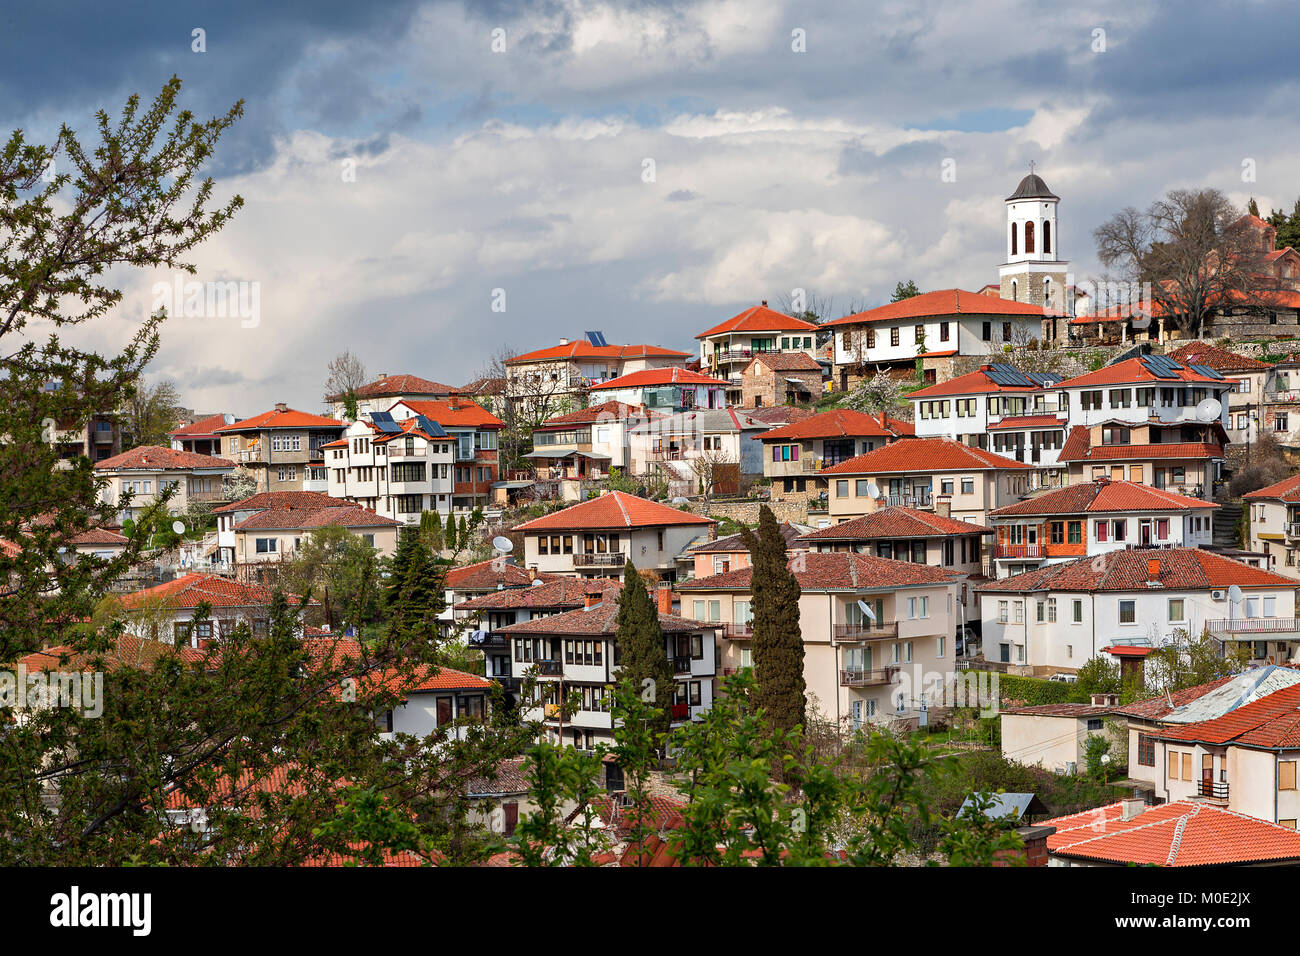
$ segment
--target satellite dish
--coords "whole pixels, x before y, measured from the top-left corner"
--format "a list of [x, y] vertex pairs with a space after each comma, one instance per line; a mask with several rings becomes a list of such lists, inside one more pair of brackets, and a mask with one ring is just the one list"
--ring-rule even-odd
[[1198, 420], [1205, 423], [1213, 422], [1220, 419], [1222, 411], [1222, 404], [1219, 400], [1212, 398], [1207, 398], [1199, 403], [1196, 407], [1195, 414]]
[[689, 503], [689, 499], [685, 497], [681, 496], [676, 497], [672, 498], [672, 504], [682, 504]]
[[510, 539], [503, 536], [495, 536], [492, 540], [493, 547], [497, 550], [503, 553], [510, 553], [513, 549], [513, 543]]
[[532, 582], [531, 586], [535, 587], [539, 587], [546, 583], [543, 579], [538, 578]]
[[186, 529], [184, 522], [177, 520], [172, 523], [171, 527], [174, 533], [178, 535], [183, 535]]
[[880, 494], [879, 486], [873, 481], [869, 481], [867, 488], [867, 495], [871, 498], [878, 498]]
[[1236, 603], [1240, 603], [1242, 599], [1242, 591], [1240, 587], [1234, 584], [1228, 590], [1228, 597], [1231, 602]]
[[862, 612], [871, 622], [876, 623], [877, 621], [876, 615], [874, 609], [864, 600], [860, 600], [856, 603]]

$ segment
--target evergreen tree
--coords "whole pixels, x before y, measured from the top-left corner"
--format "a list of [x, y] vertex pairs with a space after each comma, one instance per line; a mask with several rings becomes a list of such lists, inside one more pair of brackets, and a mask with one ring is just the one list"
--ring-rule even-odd
[[1248, 203], [1248, 214], [1256, 217], [1260, 216], [1259, 208], [1255, 199], [1251, 197]]
[[659, 732], [666, 732], [670, 722], [672, 695], [674, 685], [672, 665], [669, 660], [656, 608], [639, 573], [629, 559], [624, 569], [624, 586], [619, 599], [616, 638], [620, 652], [620, 682], [640, 695], [660, 711], [652, 727]]
[[744, 542], [751, 554], [751, 606], [753, 614], [753, 663], [757, 686], [756, 703], [764, 709], [775, 728], [785, 732], [804, 723], [806, 706], [804, 670], [804, 651], [799, 621], [799, 584], [787, 564], [785, 541], [771, 509], [765, 505], [760, 510], [758, 535], [746, 527], [742, 532]]
[[908, 280], [905, 282], [898, 282], [894, 291], [891, 296], [890, 302], [897, 302], [908, 298], [917, 296], [921, 293], [913, 280]]
[[389, 561], [388, 570], [389, 574], [385, 597], [385, 604], [391, 613], [399, 602], [406, 583], [415, 552], [421, 547], [420, 536], [416, 528], [406, 526], [401, 529], [396, 550]]
[[399, 638], [414, 639], [429, 643], [435, 642], [439, 635], [438, 615], [445, 609], [443, 566], [437, 562], [418, 534], [413, 534], [414, 543], [409, 552], [405, 574], [398, 599], [392, 609], [391, 628]]

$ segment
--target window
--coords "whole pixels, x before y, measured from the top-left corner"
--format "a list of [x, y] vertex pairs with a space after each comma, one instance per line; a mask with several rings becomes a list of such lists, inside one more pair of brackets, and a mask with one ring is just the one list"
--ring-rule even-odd
[[1297, 778], [1296, 773], [1297, 765], [1297, 761], [1280, 761], [1278, 764], [1278, 790], [1293, 790], [1297, 789]]
[[998, 609], [999, 615], [998, 619], [1000, 623], [1008, 623], [1009, 619], [1009, 602], [1005, 600], [1000, 600], [998, 603]]
[[838, 479], [836, 482], [836, 496], [841, 498], [848, 497], [849, 493], [848, 488], [849, 483], [847, 479]]
[[1135, 600], [1121, 600], [1119, 603], [1119, 624], [1136, 624], [1136, 619]]
[[950, 324], [948, 321], [940, 322], [939, 331], [939, 340], [942, 342], [946, 342], [950, 340]]
[[868, 329], [866, 335], [866, 346], [868, 349], [875, 348], [876, 344], [876, 333], [874, 329]]
[[900, 330], [897, 326], [890, 329], [890, 342], [891, 346], [900, 346]]
[[1057, 604], [1055, 598], [1048, 598], [1046, 602], [1047, 621], [1054, 624], [1057, 620]]
[[1009, 321], [1002, 324], [1002, 333], [1003, 341], [1007, 343], [1012, 342], [1012, 325]]
[[1138, 734], [1138, 764], [1142, 766], [1154, 766], [1155, 756], [1155, 746], [1153, 737], [1145, 734]]
[[914, 328], [914, 342], [917, 344], [923, 344], [925, 337], [924, 325], [916, 325]]
[[[1051, 252], [1051, 223], [1046, 220], [1043, 224], [1042, 242], [1043, 248], [1043, 253], [1047, 254]], [[1051, 280], [1046, 281], [1050, 283]]]
[[256, 553], [261, 554], [272, 553], [276, 553], [278, 539], [274, 538], [256, 538], [255, 543]]
[[1169, 622], [1182, 622], [1185, 620], [1184, 613], [1184, 599], [1179, 598], [1175, 599], [1172, 598], [1168, 600], [1168, 618]]
[[859, 497], [864, 497], [868, 496], [868, 487], [870, 483], [869, 479], [857, 479], [855, 482], [855, 495]]
[[1014, 222], [1010, 224], [1010, 253], [1013, 257], [1018, 254], [1018, 224]]
[[1083, 620], [1083, 601], [1080, 599], [1074, 599], [1072, 602], [1072, 619], [1074, 624], [1081, 624]]
[[1018, 624], [1024, 623], [1024, 606], [1023, 601], [1018, 600], [1014, 602], [1014, 622]]
[[969, 477], [965, 477], [961, 479], [961, 493], [964, 495], [969, 495], [974, 494], [974, 479]]
[[985, 320], [982, 324], [982, 341], [992, 341], [991, 322]]
[[1024, 224], [1024, 250], [1027, 255], [1035, 251], [1034, 237], [1034, 223], [1030, 221]]
[[1069, 543], [1074, 544], [1082, 543], [1082, 523], [1079, 521], [1070, 521], [1068, 524], [1068, 539]]
[[942, 495], [943, 494], [950, 495], [954, 492], [954, 480], [950, 478], [946, 478], [941, 480], [940, 485]]

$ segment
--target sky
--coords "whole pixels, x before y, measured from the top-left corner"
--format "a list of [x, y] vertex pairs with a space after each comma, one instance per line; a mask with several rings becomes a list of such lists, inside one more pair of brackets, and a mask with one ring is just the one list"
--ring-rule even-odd
[[151, 98], [173, 73], [183, 79], [182, 105], [208, 117], [243, 99], [245, 115], [221, 141], [209, 167], [218, 200], [239, 193], [246, 203], [234, 221], [193, 254], [198, 283], [240, 283], [245, 311], [226, 316], [175, 301], [172, 272], [115, 272], [126, 295], [120, 310], [76, 332], [80, 342], [115, 351], [160, 301], [171, 312], [149, 378], [175, 380], [187, 407], [253, 415], [277, 402], [320, 411], [327, 361], [348, 348], [373, 375], [412, 373], [457, 387], [473, 379], [503, 346], [527, 352], [600, 329], [610, 343], [645, 343], [696, 351], [695, 334], [765, 299], [777, 305], [798, 289], [829, 302], [834, 316], [886, 302], [896, 283], [975, 290], [996, 279], [1003, 250], [1004, 202], [1032, 163], [1060, 199], [1058, 247], [1079, 280], [1098, 276], [1092, 229], [1124, 206], [1144, 207], [1171, 188], [1215, 186], [1239, 203], [1290, 209], [1300, 192], [1299, 6], [1276, 1], [1055, 4], [1013, 1], [832, 3], [775, 0], [463, 2], [305, 0], [75, 4], [53, 0], [0, 11], [0, 126], [49, 142], [61, 123], [88, 133], [96, 110], [118, 112], [131, 92]]

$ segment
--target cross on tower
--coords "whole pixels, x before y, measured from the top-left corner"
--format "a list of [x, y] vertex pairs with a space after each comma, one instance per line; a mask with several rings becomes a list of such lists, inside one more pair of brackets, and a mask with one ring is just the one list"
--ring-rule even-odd
[[1029, 163], [1029, 169], [1031, 174], [1033, 174], [1035, 166], [1035, 162], [1031, 160]]

